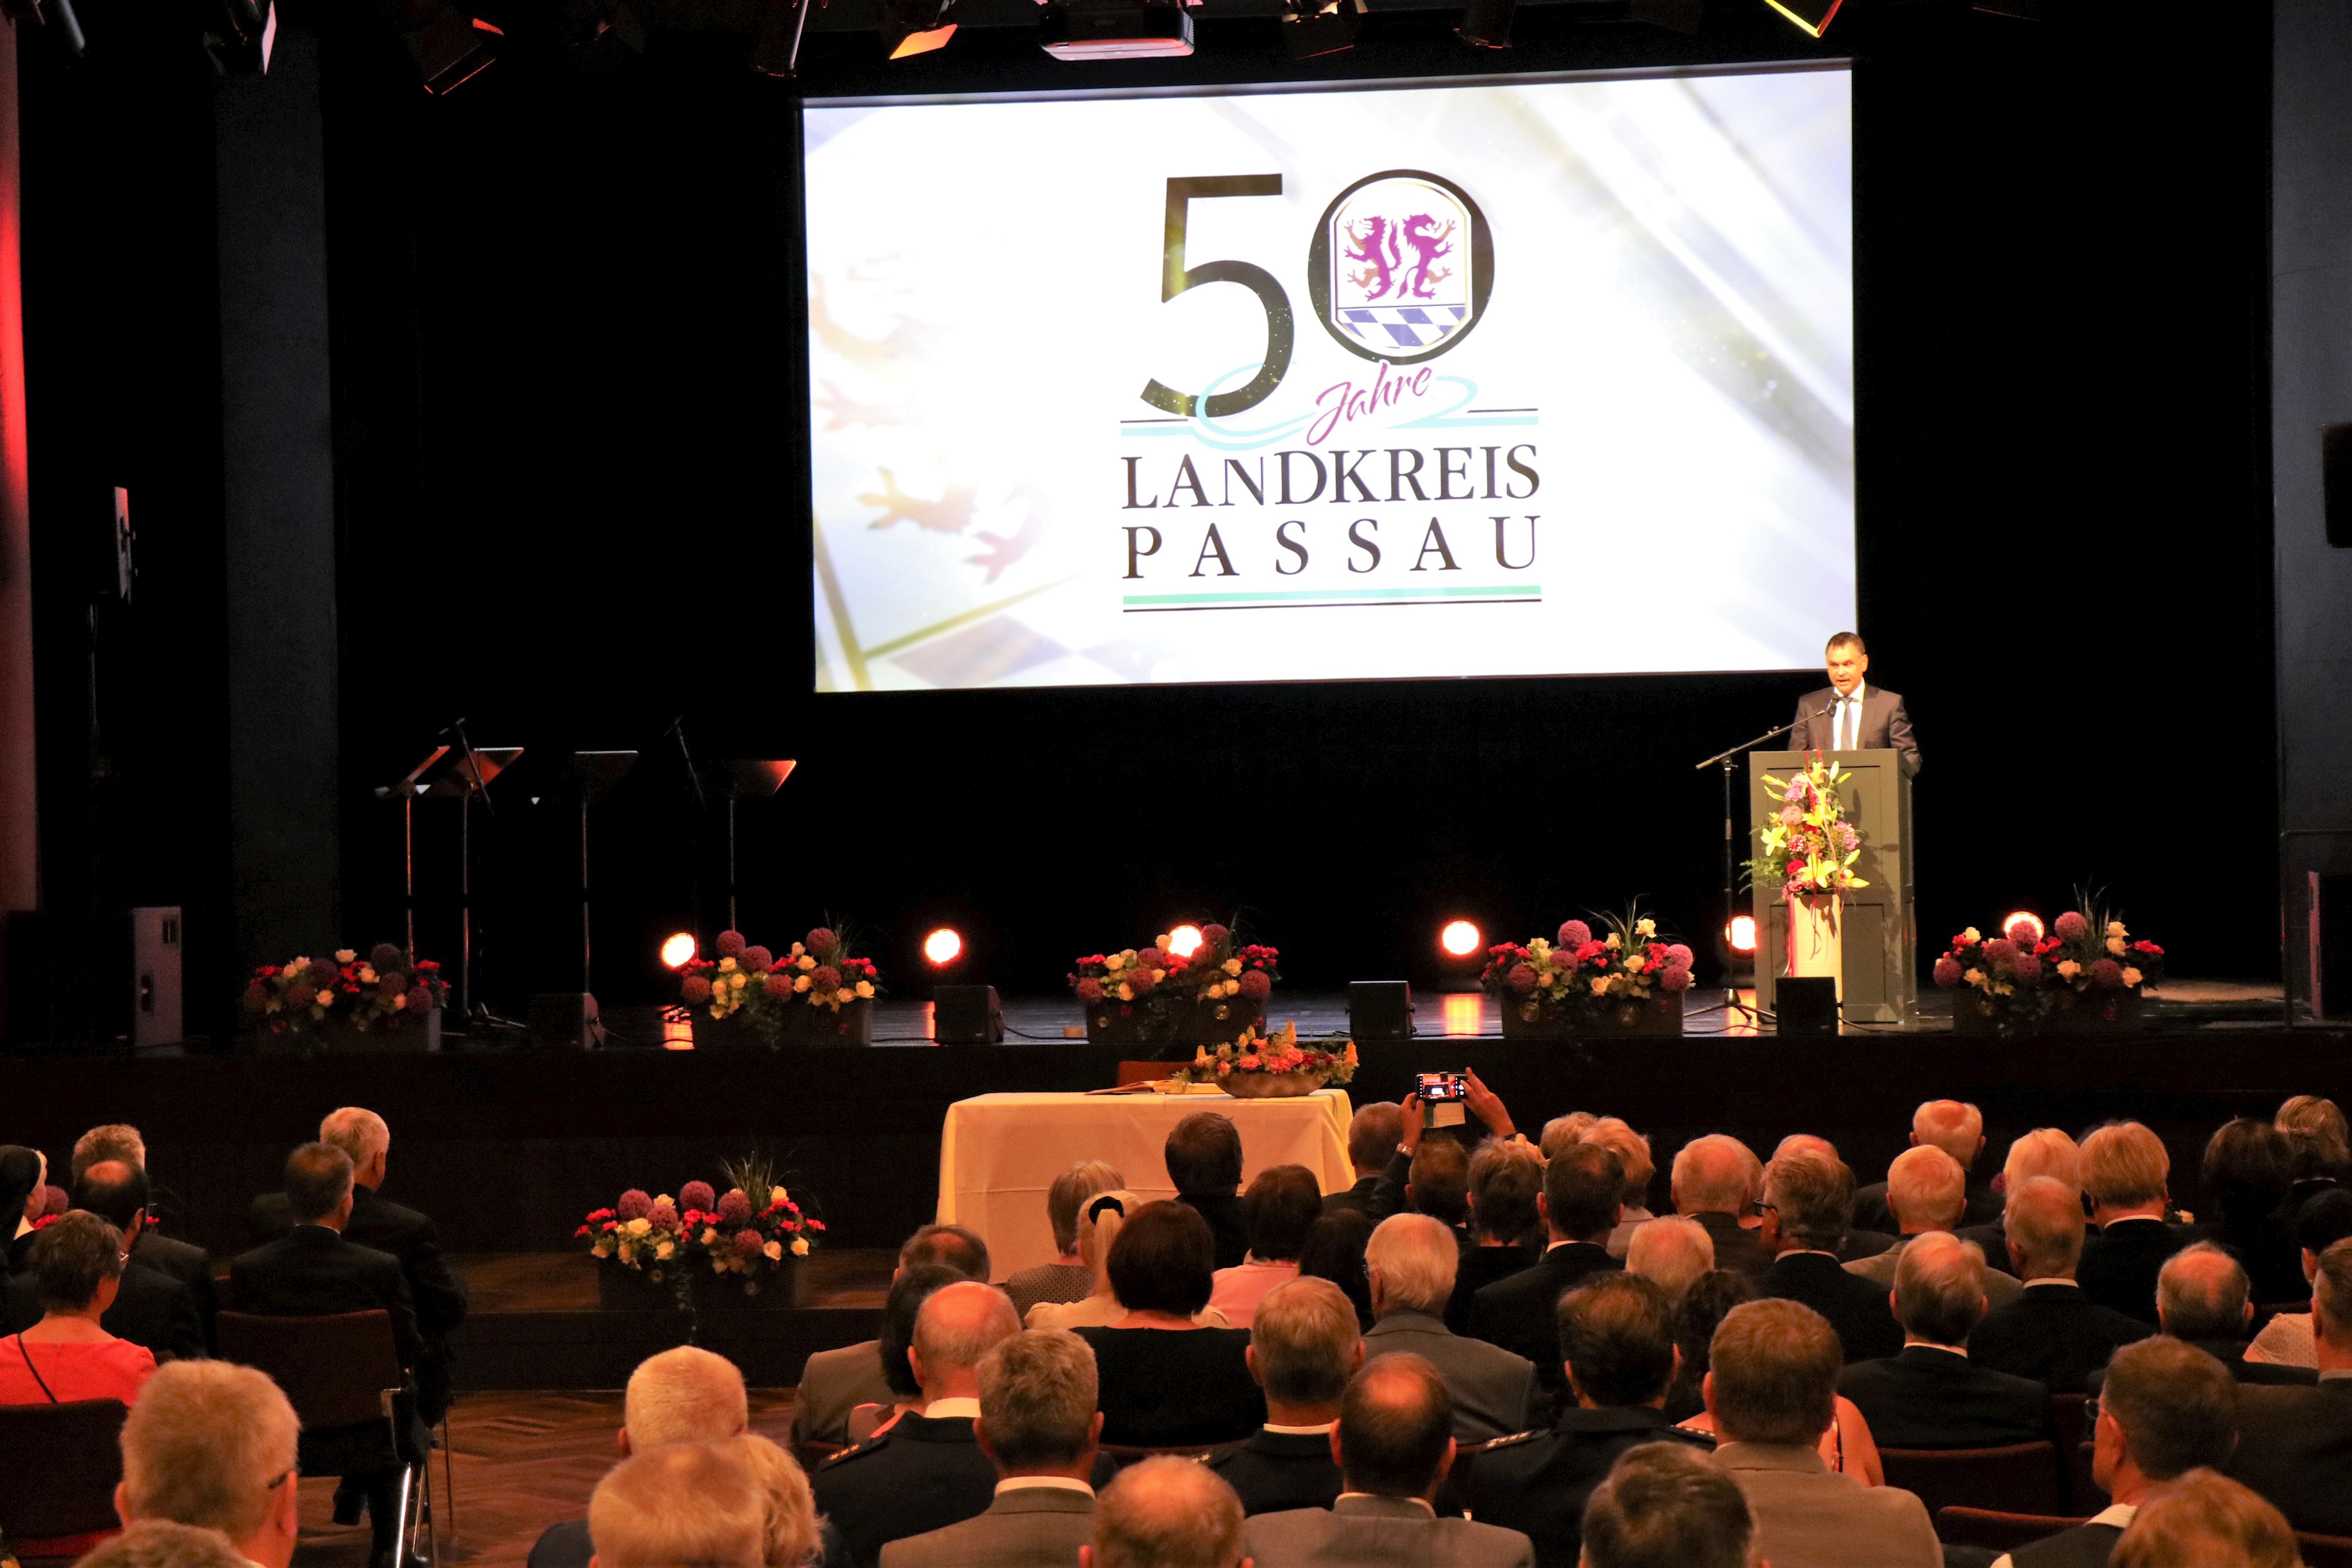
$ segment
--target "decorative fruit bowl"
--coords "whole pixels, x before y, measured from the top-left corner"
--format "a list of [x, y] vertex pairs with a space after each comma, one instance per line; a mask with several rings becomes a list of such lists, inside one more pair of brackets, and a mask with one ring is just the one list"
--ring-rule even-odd
[[1336, 1040], [1301, 1046], [1294, 1020], [1271, 1038], [1259, 1037], [1254, 1028], [1232, 1043], [1200, 1048], [1193, 1061], [1171, 1076], [1188, 1082], [1213, 1084], [1234, 1098], [1286, 1098], [1305, 1095], [1331, 1083], [1349, 1083], [1358, 1062], [1352, 1040]]

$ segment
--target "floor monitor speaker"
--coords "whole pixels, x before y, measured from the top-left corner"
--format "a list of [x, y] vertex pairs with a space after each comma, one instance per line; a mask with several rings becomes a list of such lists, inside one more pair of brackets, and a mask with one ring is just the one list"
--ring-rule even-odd
[[934, 989], [934, 1041], [938, 1044], [1001, 1044], [1004, 1039], [1004, 1025], [1001, 1003], [992, 985], [943, 985]]
[[526, 1023], [528, 1043], [539, 1049], [578, 1051], [596, 1049], [605, 1043], [596, 999], [590, 992], [535, 994], [530, 998]]
[[1410, 1039], [1413, 1032], [1410, 984], [1405, 980], [1360, 981], [1350, 983], [1349, 1004], [1350, 1031], [1358, 1040], [1391, 1040]]
[[1779, 979], [1776, 988], [1777, 1030], [1781, 1036], [1801, 1035], [1821, 1036], [1837, 1034], [1839, 1019], [1835, 978], [1826, 977], [1790, 977]]

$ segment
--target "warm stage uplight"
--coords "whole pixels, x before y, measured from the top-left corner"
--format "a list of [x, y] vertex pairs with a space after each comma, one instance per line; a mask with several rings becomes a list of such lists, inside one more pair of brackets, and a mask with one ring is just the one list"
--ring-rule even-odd
[[1189, 958], [1202, 946], [1202, 936], [1199, 926], [1187, 924], [1175, 926], [1169, 935], [1168, 950], [1177, 956]]
[[696, 939], [690, 933], [679, 932], [670, 936], [663, 942], [660, 951], [661, 960], [666, 967], [674, 969], [682, 967], [696, 957], [698, 947]]
[[2029, 911], [2018, 911], [2006, 916], [2000, 925], [2003, 934], [2011, 940], [2028, 946], [2041, 942], [2045, 933], [2044, 924], [2040, 916]]
[[1456, 958], [1468, 957], [1476, 952], [1481, 945], [1482, 935], [1478, 927], [1469, 921], [1457, 919], [1445, 925], [1440, 935], [1440, 945], [1444, 952]]
[[1758, 928], [1753, 915], [1738, 915], [1731, 920], [1728, 934], [1729, 946], [1735, 953], [1753, 955], [1758, 945]]
[[933, 929], [926, 937], [923, 946], [924, 957], [934, 967], [945, 967], [960, 957], [963, 950], [963, 942], [959, 932], [949, 926]]

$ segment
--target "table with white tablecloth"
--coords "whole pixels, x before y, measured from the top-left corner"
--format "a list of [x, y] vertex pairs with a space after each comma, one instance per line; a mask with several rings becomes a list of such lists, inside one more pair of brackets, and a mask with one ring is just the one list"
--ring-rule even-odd
[[1166, 1139], [1180, 1121], [1195, 1111], [1215, 1111], [1234, 1120], [1244, 1149], [1244, 1185], [1265, 1168], [1296, 1163], [1314, 1172], [1325, 1194], [1344, 1191], [1354, 1182], [1345, 1144], [1352, 1110], [1345, 1090], [1328, 1088], [1300, 1098], [1239, 1100], [1220, 1093], [1109, 1095], [1050, 1092], [991, 1092], [950, 1104], [943, 1122], [938, 1220], [970, 1227], [987, 1239], [996, 1280], [1056, 1259], [1046, 1210], [1047, 1191], [1056, 1176], [1081, 1159], [1106, 1160], [1123, 1173], [1128, 1189], [1148, 1199], [1175, 1196], [1161, 1156]]

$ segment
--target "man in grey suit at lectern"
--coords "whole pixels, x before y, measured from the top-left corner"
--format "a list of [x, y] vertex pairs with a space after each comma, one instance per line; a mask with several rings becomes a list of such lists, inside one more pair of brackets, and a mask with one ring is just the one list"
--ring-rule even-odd
[[1862, 638], [1853, 632], [1840, 632], [1826, 645], [1826, 667], [1831, 687], [1808, 694], [1798, 702], [1799, 718], [1788, 742], [1790, 750], [1824, 751], [1893, 749], [1899, 753], [1899, 764], [1906, 779], [1916, 778], [1921, 769], [1920, 752], [1900, 695], [1867, 685], [1864, 678], [1870, 662]]

